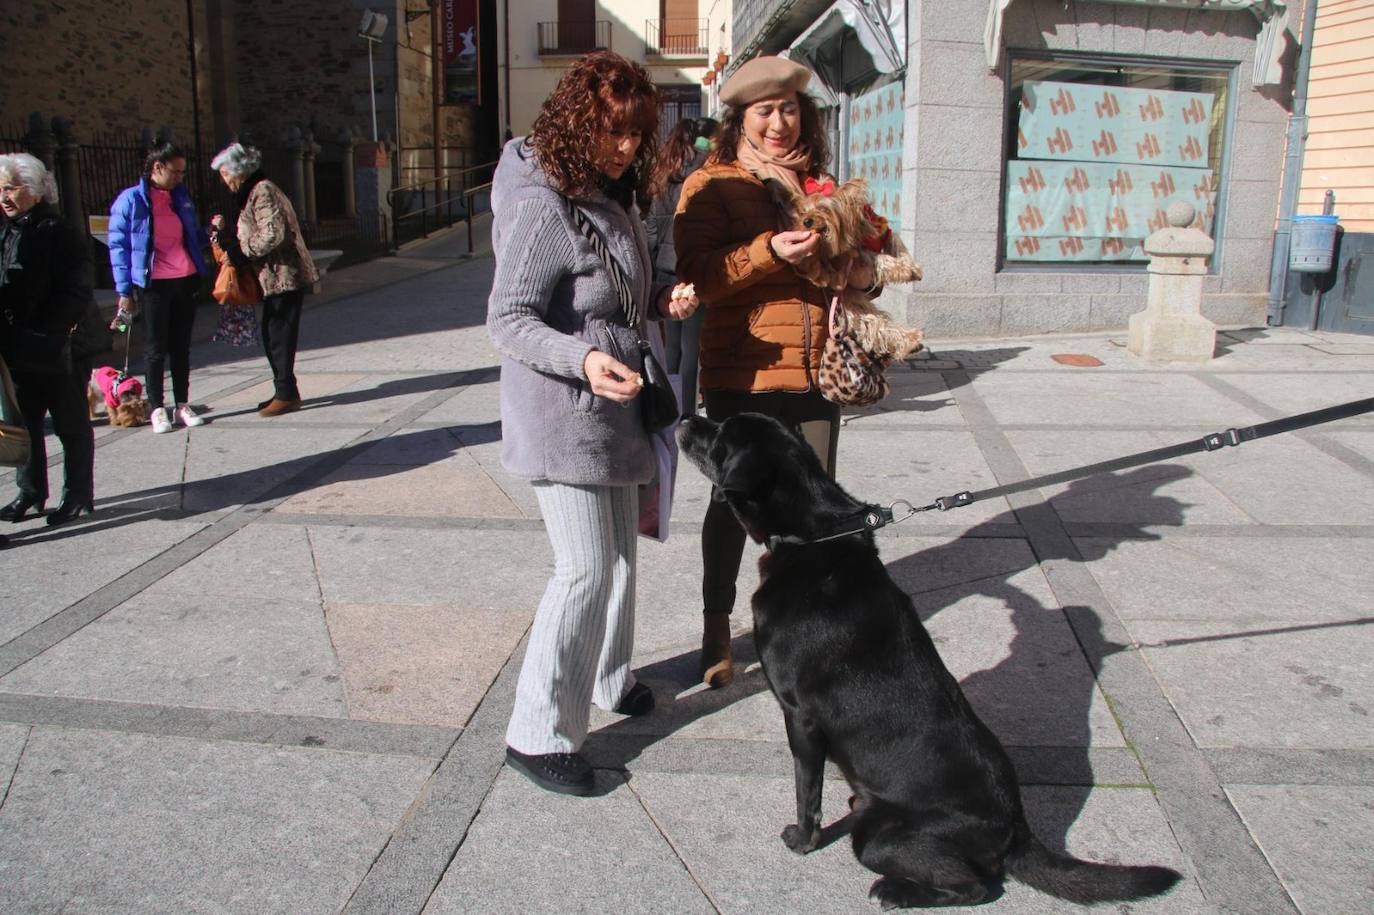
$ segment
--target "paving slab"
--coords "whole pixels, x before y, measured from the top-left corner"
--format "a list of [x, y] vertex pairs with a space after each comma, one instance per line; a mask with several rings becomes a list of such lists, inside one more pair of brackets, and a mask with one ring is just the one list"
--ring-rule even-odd
[[442, 463], [405, 465], [395, 462], [371, 462], [366, 452], [341, 468], [323, 477], [311, 488], [288, 499], [275, 509], [282, 513], [309, 513], [423, 517], [524, 518], [524, 513], [469, 455], [458, 453]]
[[1015, 424], [1033, 416], [1037, 422], [1079, 428], [1118, 424], [1126, 416], [1134, 423], [1165, 429], [1203, 425], [1251, 425], [1267, 419], [1219, 394], [1197, 378], [1185, 375], [1161, 373], [1128, 373], [1081, 375], [1053, 372], [1029, 374], [1011, 370], [999, 370], [979, 375], [971, 382], [999, 424]]
[[188, 512], [213, 512], [257, 502], [268, 496], [290, 494], [275, 491], [278, 486], [291, 480], [295, 489], [309, 488], [316, 481], [311, 472], [325, 459], [337, 457], [336, 452], [359, 436], [363, 430], [356, 427], [311, 427], [292, 423], [289, 415], [269, 420], [255, 417], [245, 426], [209, 426], [195, 431], [187, 454], [181, 506]]
[[0, 814], [6, 852], [0, 859], [0, 909], [9, 912], [113, 912], [182, 913], [263, 912], [334, 913], [341, 907], [434, 767], [430, 759], [267, 747], [239, 743], [164, 739], [102, 731], [35, 728]]
[[[748, 777], [631, 772], [630, 784], [720, 913], [801, 912], [866, 913], [874, 911], [866, 893], [875, 876], [853, 858], [848, 839], [841, 834], [830, 844], [802, 858], [789, 852], [778, 837], [782, 827], [794, 821], [795, 804], [790, 774]], [[1031, 826], [1050, 847], [1067, 847], [1071, 853], [1115, 862], [1165, 864], [1187, 870], [1163, 816], [1148, 791], [1121, 789], [1086, 791], [1066, 788], [1029, 788], [1024, 793]], [[1004, 895], [994, 903], [970, 909], [950, 908], [951, 912], [1063, 913], [1067, 904], [1010, 882]], [[1130, 903], [1131, 912], [1189, 913], [1209, 911], [1193, 883], [1184, 882], [1164, 898]], [[844, 813], [849, 792], [843, 781], [827, 780], [823, 795], [823, 814], [829, 838]]]
[[1122, 620], [1163, 619], [1222, 621], [1239, 629], [1267, 629], [1296, 618], [1305, 623], [1338, 623], [1370, 617], [1368, 570], [1374, 562], [1374, 539], [1286, 534], [1281, 527], [1262, 539], [1230, 537], [1223, 528], [1215, 536], [1163, 537], [1157, 540], [1108, 540], [1084, 537], [1074, 540], [1083, 553], [1095, 557], [1089, 569]]
[[362, 604], [451, 605], [460, 597], [464, 606], [525, 611], [537, 605], [552, 571], [552, 555], [543, 530], [507, 530], [498, 528], [425, 530], [417, 529], [348, 528], [318, 526], [310, 530], [324, 601]]
[[1364, 660], [1374, 655], [1374, 625], [1367, 619], [1347, 625], [1314, 626], [1305, 619], [1266, 620], [1262, 627], [1223, 621], [1133, 621], [1130, 626], [1144, 656], [1198, 747], [1374, 748], [1374, 727], [1369, 726], [1374, 707], [1374, 672]]
[[509, 769], [502, 770], [454, 861], [423, 911], [428, 915], [475, 912], [507, 913], [552, 912], [712, 913], [712, 906], [632, 790], [618, 773], [598, 772], [599, 797], [571, 799], [542, 791]]
[[528, 613], [449, 606], [418, 606], [327, 604], [326, 620], [342, 676], [349, 717], [354, 719], [464, 727], [525, 634], [533, 618], [533, 608]]
[[104, 527], [99, 521], [53, 530], [37, 521], [3, 532], [12, 538], [12, 545], [0, 554], [0, 645], [16, 637], [154, 557], [205, 527], [201, 523], [165, 521], [131, 525], [117, 524], [118, 536], [78, 536], [71, 532], [93, 532]]
[[0, 724], [0, 800], [6, 796], [13, 776], [19, 763], [24, 747], [28, 739], [31, 729], [27, 726], [7, 724]]
[[340, 673], [319, 604], [275, 599], [247, 599], [178, 592], [160, 599], [140, 596], [113, 610], [0, 679], [0, 688], [9, 692], [147, 703], [335, 717], [347, 715]]
[[1374, 847], [1374, 787], [1262, 786], [1231, 785], [1225, 790], [1301, 912], [1315, 914], [1374, 910], [1374, 882], [1371, 878], [1370, 849]]
[[319, 604], [320, 588], [313, 557], [309, 531], [303, 526], [271, 525], [247, 525], [148, 586], [143, 594], [154, 601], [169, 602], [189, 597], [214, 597], [241, 603], [275, 599]]

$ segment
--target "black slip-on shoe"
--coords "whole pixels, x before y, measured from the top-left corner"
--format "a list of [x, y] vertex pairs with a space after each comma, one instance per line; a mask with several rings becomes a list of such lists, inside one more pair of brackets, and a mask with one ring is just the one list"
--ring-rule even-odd
[[523, 774], [538, 786], [552, 792], [580, 796], [590, 795], [594, 787], [594, 774], [592, 768], [579, 753], [557, 753], [528, 755], [507, 747], [505, 763]]
[[651, 689], [642, 682], [637, 682], [622, 698], [613, 711], [619, 714], [631, 716], [642, 716], [652, 711], [655, 706], [655, 698]]

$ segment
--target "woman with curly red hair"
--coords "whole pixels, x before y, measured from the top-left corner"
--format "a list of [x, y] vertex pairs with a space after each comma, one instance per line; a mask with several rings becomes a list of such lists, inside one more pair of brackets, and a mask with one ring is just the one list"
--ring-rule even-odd
[[640, 415], [641, 361], [636, 334], [648, 336], [647, 321], [688, 317], [698, 304], [693, 296], [673, 298], [671, 284], [654, 284], [641, 212], [650, 198], [649, 176], [657, 145], [658, 91], [643, 68], [611, 52], [598, 52], [573, 63], [542, 107], [529, 136], [508, 141], [495, 174], [492, 196], [495, 275], [488, 307], [487, 329], [501, 357], [502, 466], [532, 483], [556, 560], [554, 572], [536, 613], [506, 736], [507, 763], [547, 790], [584, 796], [594, 790], [593, 770], [579, 752], [587, 733], [590, 704], [627, 715], [643, 715], [654, 707], [654, 694], [631, 673], [639, 486], [654, 478], [655, 452]]

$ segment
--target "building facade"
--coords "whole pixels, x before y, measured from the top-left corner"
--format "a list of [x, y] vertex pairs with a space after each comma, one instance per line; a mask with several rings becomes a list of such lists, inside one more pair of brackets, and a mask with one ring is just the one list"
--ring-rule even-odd
[[917, 287], [888, 289], [882, 304], [936, 338], [1120, 329], [1144, 304], [1147, 279], [1141, 244], [1173, 200], [1186, 199], [1198, 210], [1198, 225], [1216, 238], [1217, 252], [1205, 281], [1204, 314], [1223, 325], [1262, 325], [1266, 317], [1275, 216], [1278, 208], [1294, 44], [1289, 25], [1300, 21], [1302, 4], [1260, 0], [1065, 0], [736, 0], [733, 29], [735, 62], [763, 53], [786, 53], [815, 69], [830, 116], [839, 177], [866, 177], [874, 197], [926, 271]]
[[723, 48], [719, 24], [711, 19], [726, 15], [721, 0], [660, 0], [651, 4], [635, 0], [501, 0], [501, 76], [503, 97], [502, 128], [517, 136], [528, 132], [542, 104], [571, 62], [591, 50], [610, 50], [644, 65], [664, 96], [661, 128], [666, 131], [679, 119], [703, 114], [703, 83], [710, 54]]

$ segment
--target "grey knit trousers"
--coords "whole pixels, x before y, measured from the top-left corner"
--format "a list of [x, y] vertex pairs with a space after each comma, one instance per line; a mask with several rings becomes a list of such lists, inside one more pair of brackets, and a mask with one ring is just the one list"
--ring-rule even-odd
[[536, 481], [534, 487], [554, 554], [555, 568], [536, 613], [518, 683], [514, 707], [506, 737], [507, 745], [525, 754], [578, 752], [587, 734], [591, 702], [610, 711], [635, 683], [630, 667], [634, 630], [634, 605], [638, 514], [636, 486], [578, 486]]

